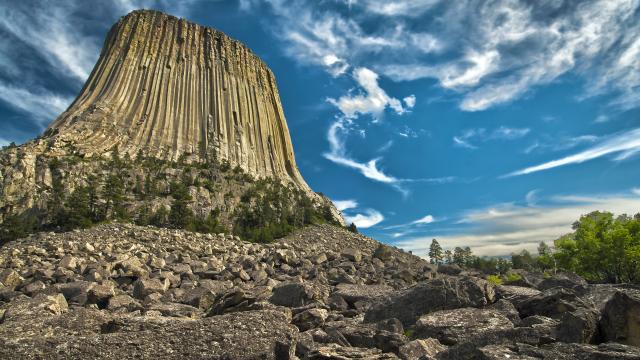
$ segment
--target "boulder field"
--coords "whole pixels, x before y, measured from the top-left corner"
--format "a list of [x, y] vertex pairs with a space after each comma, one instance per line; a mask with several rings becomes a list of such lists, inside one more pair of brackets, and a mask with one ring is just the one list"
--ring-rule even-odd
[[494, 286], [479, 274], [450, 266], [436, 266], [414, 255], [335, 226], [310, 226], [271, 244], [248, 243], [226, 234], [215, 235], [114, 223], [66, 233], [41, 233], [6, 244], [0, 251], [0, 359], [334, 359], [640, 359], [640, 290], [630, 285], [593, 285], [571, 274], [559, 274], [547, 279], [525, 274], [518, 285]]

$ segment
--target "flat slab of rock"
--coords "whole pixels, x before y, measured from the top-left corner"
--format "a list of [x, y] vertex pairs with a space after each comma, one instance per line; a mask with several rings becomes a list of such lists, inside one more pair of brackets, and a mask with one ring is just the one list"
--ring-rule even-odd
[[416, 336], [422, 338], [434, 338], [439, 340], [443, 344], [451, 346], [456, 344], [466, 338], [481, 336], [485, 332], [514, 328], [513, 322], [500, 311], [492, 309], [462, 308], [461, 309], [437, 311], [421, 317], [416, 323]]
[[304, 358], [308, 360], [338, 360], [359, 359], [382, 360], [388, 360], [399, 359], [394, 353], [383, 353], [377, 349], [372, 349], [353, 347], [345, 347], [335, 344], [332, 344], [323, 346], [310, 351]]
[[420, 316], [434, 311], [467, 307], [482, 307], [495, 301], [495, 294], [493, 285], [484, 280], [470, 277], [445, 277], [436, 279], [428, 280], [390, 296], [374, 304], [365, 314], [365, 322], [376, 322], [391, 318], [396, 318], [402, 322], [404, 326], [412, 326]]
[[636, 347], [612, 343], [605, 343], [597, 345], [579, 344], [570, 344], [558, 342], [545, 345], [538, 348], [528, 345], [518, 345], [517, 350], [519, 354], [533, 357], [537, 359], [552, 360], [572, 360], [577, 359], [612, 360], [635, 360], [640, 359], [640, 349]]
[[334, 295], [338, 295], [352, 305], [357, 302], [362, 301], [373, 301], [390, 295], [394, 290], [391, 286], [385, 285], [371, 285], [349, 284], [338, 284], [333, 294]]

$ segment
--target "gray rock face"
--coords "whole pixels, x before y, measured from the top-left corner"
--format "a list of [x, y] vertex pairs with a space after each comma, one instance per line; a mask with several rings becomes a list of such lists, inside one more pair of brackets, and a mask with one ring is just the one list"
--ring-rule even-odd
[[387, 285], [370, 285], [348, 284], [341, 284], [337, 285], [333, 294], [342, 298], [350, 305], [354, 307], [356, 303], [370, 304], [377, 300], [385, 297], [394, 292], [393, 288]]
[[460, 342], [465, 338], [482, 336], [486, 332], [498, 330], [511, 329], [515, 326], [502, 312], [493, 309], [461, 308], [460, 309], [436, 311], [420, 317], [416, 323], [416, 336], [422, 338], [435, 338], [445, 345], [451, 346]]
[[545, 279], [538, 284], [537, 287], [540, 290], [545, 290], [557, 287], [568, 289], [577, 290], [586, 287], [587, 283], [584, 279], [577, 275], [572, 273], [558, 273], [547, 279]]
[[[144, 359], [224, 358], [235, 359], [288, 359], [294, 355], [297, 330], [291, 325], [283, 314], [275, 311], [259, 311], [238, 313], [190, 321], [161, 318], [139, 318], [128, 316], [108, 316], [95, 310], [69, 313], [58, 317], [40, 318], [25, 317], [13, 318], [12, 322], [20, 322], [24, 329], [28, 326], [35, 330], [27, 332], [19, 332], [4, 323], [0, 330], [0, 358], [15, 359], [51, 358], [53, 354], [63, 354], [65, 359], [83, 359], [90, 358], [113, 359], [135, 358]], [[58, 328], [56, 332], [45, 335], [48, 328]]]
[[304, 359], [311, 360], [337, 360], [360, 359], [383, 360], [389, 360], [398, 359], [398, 357], [392, 354], [382, 354], [380, 350], [354, 347], [346, 347], [335, 344], [320, 347], [309, 352]]
[[640, 358], [640, 349], [633, 347], [619, 344], [609, 343], [604, 343], [599, 345], [575, 344], [560, 343], [552, 343], [537, 347], [522, 344], [513, 348], [521, 356], [529, 356], [536, 359], [553, 360], [572, 360], [576, 359], [599, 360], [631, 360]]
[[600, 324], [602, 335], [605, 340], [618, 342], [635, 346], [640, 346], [640, 292], [628, 291], [619, 291], [606, 303]]
[[399, 350], [399, 357], [404, 360], [420, 359], [427, 360], [435, 360], [438, 353], [439, 353], [446, 349], [438, 340], [430, 338], [425, 339], [417, 339], [404, 344]]
[[323, 293], [323, 289], [304, 283], [285, 283], [279, 285], [273, 289], [273, 294], [269, 299], [272, 304], [290, 307], [298, 307], [306, 305], [316, 300], [319, 300], [327, 296]]
[[374, 322], [390, 318], [397, 318], [406, 326], [412, 326], [420, 316], [437, 310], [452, 309], [463, 307], [480, 307], [492, 303], [495, 299], [494, 287], [485, 280], [468, 277], [446, 277], [426, 281], [380, 301], [372, 306], [365, 314], [365, 321]]

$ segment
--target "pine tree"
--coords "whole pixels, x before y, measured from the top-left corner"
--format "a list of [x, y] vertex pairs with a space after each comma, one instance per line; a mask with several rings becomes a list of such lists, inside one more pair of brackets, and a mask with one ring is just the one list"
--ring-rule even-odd
[[352, 222], [348, 227], [348, 229], [349, 231], [354, 233], [358, 233], [358, 230], [355, 224], [355, 223]]
[[64, 188], [62, 180], [63, 176], [60, 171], [61, 161], [54, 157], [49, 164], [52, 176], [52, 183], [51, 194], [47, 202], [47, 208], [50, 215], [50, 223], [55, 226], [61, 226], [65, 221], [65, 211], [64, 207], [65, 199]]
[[101, 211], [99, 205], [99, 196], [98, 189], [99, 185], [97, 177], [93, 175], [89, 175], [87, 179], [87, 183], [88, 202], [92, 221], [95, 223], [104, 220], [104, 215]]
[[175, 182], [171, 184], [171, 195], [173, 199], [169, 216], [169, 225], [175, 228], [184, 229], [192, 225], [194, 216], [193, 211], [189, 208], [189, 204], [192, 198], [187, 187], [180, 183]]
[[441, 264], [443, 259], [443, 250], [439, 243], [438, 243], [436, 239], [433, 239], [431, 244], [430, 247], [429, 252], [430, 262], [433, 264]]
[[124, 183], [121, 177], [116, 174], [110, 174], [107, 178], [104, 187], [104, 197], [106, 202], [105, 207], [105, 216], [113, 218], [126, 218], [126, 210], [124, 207]]
[[155, 226], [158, 227], [163, 227], [167, 226], [169, 213], [168, 212], [164, 206], [161, 206], [158, 210], [154, 212], [153, 216], [151, 216], [150, 224]]
[[148, 204], [143, 204], [140, 208], [135, 219], [136, 224], [141, 226], [145, 226], [150, 224], [152, 219], [152, 215]]
[[444, 255], [444, 262], [447, 264], [452, 264], [453, 262], [453, 255], [451, 251], [452, 250], [445, 250]]
[[463, 251], [464, 265], [467, 266], [474, 260], [474, 257], [471, 249], [468, 246], [463, 249]]
[[465, 263], [464, 251], [461, 247], [457, 247], [454, 249], [453, 256], [453, 263], [459, 265], [459, 266], [463, 266]]
[[89, 191], [87, 187], [79, 187], [74, 190], [67, 200], [66, 205], [66, 223], [62, 224], [64, 228], [68, 229], [85, 228], [92, 226], [92, 218], [90, 200]]
[[17, 215], [13, 214], [5, 216], [4, 220], [0, 225], [0, 246], [9, 241], [25, 237], [31, 233], [32, 233], [40, 229], [39, 221], [35, 213], [30, 211]]

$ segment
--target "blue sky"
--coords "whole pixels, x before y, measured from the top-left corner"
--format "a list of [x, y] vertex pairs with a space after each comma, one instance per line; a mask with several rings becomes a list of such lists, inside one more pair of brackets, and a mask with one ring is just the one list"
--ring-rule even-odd
[[246, 44], [267, 62], [275, 73], [301, 172], [312, 188], [329, 196], [364, 233], [423, 255], [434, 236], [447, 248], [470, 246], [480, 255], [502, 255], [522, 249], [534, 249], [539, 241], [550, 241], [569, 231], [572, 222], [582, 214], [596, 209], [624, 213], [640, 212], [640, 110], [640, 0], [566, 1], [324, 0], [156, 1], [146, 0], [93, 1], [63, 0], [59, 1], [0, 1], [0, 144], [19, 143], [38, 135], [75, 97], [96, 61], [106, 32], [119, 17], [136, 8], [156, 8], [223, 31]]

